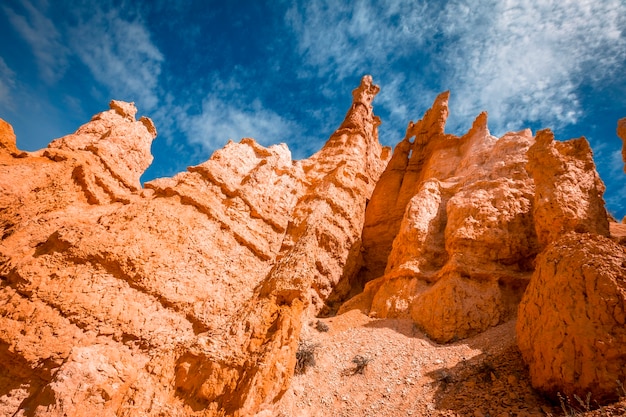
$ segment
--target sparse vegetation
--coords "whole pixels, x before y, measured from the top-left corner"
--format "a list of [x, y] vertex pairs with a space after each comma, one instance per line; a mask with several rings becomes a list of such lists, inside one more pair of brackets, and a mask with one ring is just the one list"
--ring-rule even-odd
[[325, 323], [320, 320], [318, 320], [315, 325], [316, 330], [320, 332], [328, 332], [329, 330], [329, 328], [328, 324]]
[[315, 358], [315, 351], [320, 345], [309, 341], [300, 341], [298, 347], [296, 354], [296, 359], [295, 374], [298, 375], [304, 374], [309, 367], [313, 367], [316, 363]]
[[357, 355], [352, 359], [352, 363], [356, 364], [353, 370], [353, 375], [356, 374], [363, 374], [367, 365], [372, 361], [369, 358], [361, 355]]
[[488, 383], [495, 381], [497, 377], [497, 371], [493, 364], [492, 364], [491, 360], [486, 360], [481, 363], [478, 367], [477, 371], [482, 377], [483, 382]]
[[[591, 393], [589, 391], [584, 400], [575, 394], [573, 395], [575, 402], [568, 397], [560, 393], [556, 393], [559, 399], [561, 409], [563, 412], [563, 416], [570, 417], [581, 417], [587, 415], [587, 413], [594, 411], [594, 409], [599, 409], [601, 414], [598, 414], [603, 416], [616, 415], [611, 412], [609, 412], [602, 406], [595, 401], [594, 400], [595, 405], [592, 405]], [[626, 390], [623, 384], [620, 380], [617, 380], [617, 393], [620, 398], [626, 398]]]

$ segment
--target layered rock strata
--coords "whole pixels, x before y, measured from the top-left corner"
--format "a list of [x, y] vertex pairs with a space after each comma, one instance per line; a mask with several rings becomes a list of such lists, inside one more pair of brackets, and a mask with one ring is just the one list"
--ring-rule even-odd
[[[489, 133], [486, 112], [479, 115], [465, 136], [445, 134], [449, 93], [440, 94], [421, 120], [408, 125], [406, 136], [392, 152], [379, 144], [372, 102], [379, 89], [367, 75], [353, 92], [353, 103], [340, 127], [318, 153], [303, 161], [293, 161], [286, 145], [262, 147], [249, 137], [215, 152], [209, 160], [171, 178], [160, 178], [141, 186], [139, 178], [151, 161], [150, 146], [157, 132], [149, 118], [137, 119], [134, 104], [116, 101], [73, 134], [56, 140], [39, 152], [20, 152], [10, 125], [0, 122], [0, 415], [31, 416], [273, 415], [273, 405], [290, 387], [302, 325], [313, 316], [331, 314], [345, 299], [339, 313], [358, 308], [374, 317], [409, 318], [437, 342], [449, 342], [478, 333], [518, 315], [517, 338], [535, 387], [551, 396], [558, 392], [583, 397], [590, 391], [598, 401], [613, 399], [616, 378], [624, 381], [625, 239], [624, 225], [609, 223], [602, 198], [604, 186], [595, 169], [591, 148], [584, 138], [558, 143], [550, 131], [508, 133], [498, 139]], [[618, 125], [618, 134], [625, 139], [625, 118]]]
[[378, 90], [369, 77], [364, 77], [345, 122], [319, 153], [304, 161], [292, 161], [286, 145], [264, 148], [251, 139], [229, 144], [202, 164], [172, 178], [152, 181], [142, 188], [138, 179], [152, 158], [148, 149], [157, 132], [149, 118], [135, 119], [135, 106], [117, 101], [73, 134], [52, 142], [46, 150], [19, 155], [10, 129], [4, 123], [0, 132], [0, 223], [3, 232], [0, 247], [0, 376], [0, 414], [45, 416], [76, 415], [251, 415], [263, 408], [286, 389], [292, 374], [301, 320], [321, 310], [333, 292], [346, 287], [345, 278], [357, 267], [365, 204], [391, 152], [377, 141], [378, 118], [373, 114], [371, 102]]
[[[265, 278], [245, 305], [242, 314], [229, 322], [227, 337], [221, 340], [221, 345], [207, 347], [198, 344], [195, 350], [182, 358], [177, 367], [177, 387], [187, 393], [193, 401], [220, 402], [227, 413], [249, 415], [260, 409], [270, 408], [274, 399], [280, 397], [287, 389], [294, 370], [300, 330], [307, 309], [315, 313], [323, 307], [323, 301], [344, 285], [346, 279], [356, 267], [360, 250], [360, 237], [367, 198], [371, 195], [375, 182], [387, 161], [388, 149], [381, 148], [377, 140], [377, 128], [380, 121], [373, 113], [371, 102], [378, 90], [369, 77], [364, 77], [360, 87], [353, 92], [354, 100], [343, 124], [333, 135], [321, 151], [301, 163], [306, 176], [308, 189], [295, 206], [276, 261]], [[224, 360], [223, 352], [230, 348], [231, 356]]]

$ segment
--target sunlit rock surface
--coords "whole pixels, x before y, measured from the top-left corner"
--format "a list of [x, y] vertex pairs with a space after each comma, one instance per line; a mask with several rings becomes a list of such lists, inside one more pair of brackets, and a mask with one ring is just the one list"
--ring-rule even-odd
[[[611, 401], [612, 378], [624, 378], [624, 246], [626, 239], [624, 225], [609, 222], [602, 198], [604, 187], [595, 170], [592, 152], [584, 138], [559, 143], [547, 129], [533, 136], [529, 129], [495, 138], [488, 130], [486, 113], [479, 114], [468, 133], [460, 137], [445, 133], [449, 93], [440, 94], [421, 120], [408, 125], [406, 136], [393, 150], [380, 146], [372, 103], [379, 89], [367, 75], [356, 89], [344, 121], [320, 151], [305, 160], [293, 161], [285, 144], [263, 147], [250, 138], [228, 143], [205, 162], [171, 178], [160, 178], [141, 185], [139, 178], [152, 161], [150, 147], [158, 132], [149, 118], [137, 116], [134, 104], [116, 101], [73, 134], [55, 140], [46, 148], [32, 153], [18, 150], [11, 125], [0, 120], [0, 415], [31, 416], [275, 416], [275, 408], [291, 387], [298, 344], [316, 317], [347, 313], [346, 324], [358, 308], [371, 317], [402, 320], [440, 343], [466, 338], [506, 322], [513, 338], [512, 321], [517, 317], [517, 337], [534, 386], [550, 396], [559, 391], [583, 396], [590, 386], [599, 401]], [[625, 138], [622, 120], [617, 132]]]

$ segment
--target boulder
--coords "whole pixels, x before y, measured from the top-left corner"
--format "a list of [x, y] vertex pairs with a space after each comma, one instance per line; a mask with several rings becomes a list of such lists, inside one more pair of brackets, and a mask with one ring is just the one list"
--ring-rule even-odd
[[592, 400], [602, 404], [615, 399], [621, 394], [619, 384], [626, 382], [626, 356], [624, 348], [626, 344], [626, 248], [603, 236], [571, 232], [549, 244], [545, 251], [537, 258], [535, 270], [519, 307], [517, 326], [517, 338], [520, 351], [529, 368], [532, 385], [556, 400], [559, 393], [572, 399], [574, 395], [584, 398], [590, 393]]

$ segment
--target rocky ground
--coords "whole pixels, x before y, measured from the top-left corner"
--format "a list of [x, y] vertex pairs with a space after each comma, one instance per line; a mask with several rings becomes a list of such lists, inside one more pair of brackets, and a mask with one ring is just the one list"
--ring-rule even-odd
[[[433, 342], [407, 319], [372, 319], [355, 309], [342, 315], [310, 322], [303, 331], [303, 340], [315, 348], [315, 364], [308, 367], [304, 373], [294, 377], [291, 387], [274, 410], [267, 410], [260, 415], [295, 416], [462, 416], [490, 417], [555, 416], [626, 416], [626, 401], [589, 412], [575, 399], [565, 400], [564, 405], [551, 403], [530, 387], [528, 372], [523, 363], [515, 342], [515, 319], [477, 336], [450, 344], [442, 345]], [[367, 365], [359, 367], [352, 360], [361, 356], [367, 360]], [[588, 409], [596, 408], [592, 397]]]

